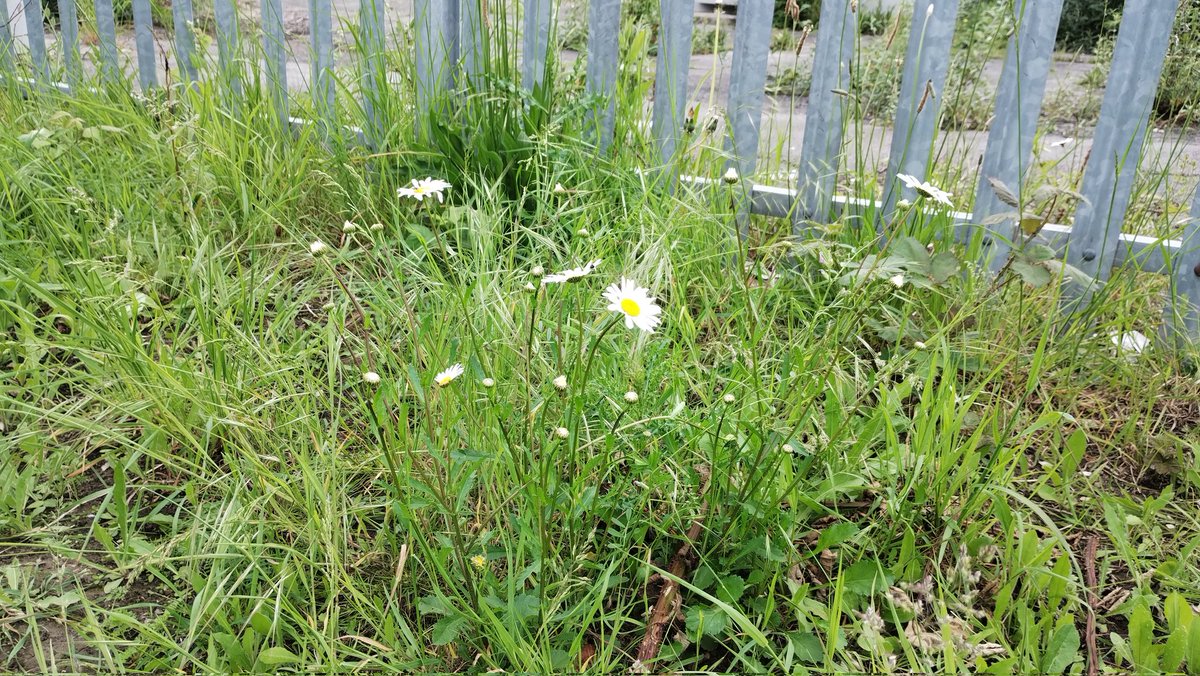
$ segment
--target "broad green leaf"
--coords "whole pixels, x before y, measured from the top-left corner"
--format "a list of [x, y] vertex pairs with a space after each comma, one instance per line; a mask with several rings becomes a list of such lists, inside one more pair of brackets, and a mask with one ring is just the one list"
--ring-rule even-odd
[[1040, 287], [1048, 285], [1052, 279], [1050, 272], [1043, 264], [1033, 263], [1022, 260], [1018, 258], [1013, 260], [1012, 269], [1025, 283], [1035, 287]]
[[745, 587], [745, 582], [742, 577], [735, 575], [729, 575], [721, 578], [716, 590], [716, 596], [721, 600], [731, 605], [736, 603], [741, 597]]
[[1130, 616], [1129, 625], [1129, 642], [1134, 665], [1139, 670], [1155, 671], [1159, 668], [1154, 643], [1154, 634], [1155, 624], [1150, 611], [1145, 602], [1136, 604]]
[[728, 625], [728, 618], [722, 610], [716, 607], [694, 606], [687, 611], [686, 618], [686, 626], [690, 634], [695, 635], [701, 632], [709, 636], [718, 636], [722, 634]]
[[848, 540], [858, 533], [860, 529], [856, 523], [847, 521], [841, 521], [833, 524], [821, 531], [818, 541], [814, 549], [818, 551], [826, 549], [840, 544]]
[[1062, 467], [1061, 472], [1064, 480], [1070, 479], [1074, 474], [1084, 456], [1087, 445], [1087, 436], [1082, 428], [1078, 428], [1069, 435], [1065, 441], [1062, 453]]
[[294, 663], [299, 661], [299, 657], [287, 649], [279, 646], [274, 646], [261, 651], [258, 656], [258, 661], [263, 664], [269, 666], [277, 666], [285, 664]]
[[930, 275], [938, 284], [943, 283], [950, 279], [958, 272], [960, 265], [958, 258], [952, 252], [944, 251], [936, 254], [933, 258], [930, 265]]
[[466, 624], [467, 620], [460, 616], [448, 616], [440, 619], [434, 626], [432, 632], [432, 641], [434, 645], [446, 645], [456, 640], [461, 630]]
[[1071, 616], [1067, 616], [1066, 620], [1061, 624], [1051, 637], [1043, 654], [1040, 672], [1048, 674], [1061, 674], [1074, 662], [1079, 658], [1080, 637]]

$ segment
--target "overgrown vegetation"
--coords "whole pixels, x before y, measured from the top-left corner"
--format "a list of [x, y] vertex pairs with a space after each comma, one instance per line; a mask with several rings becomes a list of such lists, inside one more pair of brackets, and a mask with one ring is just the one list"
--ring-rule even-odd
[[[1078, 315], [1063, 317], [1059, 301], [1087, 280], [1060, 264], [1035, 231], [1064, 207], [1037, 169], [1013, 207], [1038, 217], [999, 276], [988, 273], [931, 194], [890, 218], [880, 239], [873, 208], [811, 223], [813, 237], [793, 239], [789, 221], [751, 218], [740, 232], [737, 179], [700, 190], [662, 188], [660, 169], [717, 177], [724, 171], [723, 137], [698, 124], [677, 167], [658, 167], [644, 121], [652, 29], [626, 16], [613, 145], [602, 155], [593, 147], [595, 102], [581, 95], [579, 65], [523, 92], [508, 24], [497, 25], [484, 70], [417, 125], [410, 77], [372, 100], [388, 131], [371, 150], [312, 124], [284, 131], [253, 87], [234, 115], [222, 87], [173, 88], [143, 99], [103, 89], [66, 97], [53, 90], [0, 86], [0, 537], [0, 670], [39, 672], [629, 671], [1082, 673], [1090, 662], [1121, 673], [1200, 669], [1200, 517], [1200, 397], [1195, 348], [1139, 343], [1134, 332], [1156, 335], [1163, 294], [1142, 275], [1119, 271]], [[1166, 237], [1179, 227], [1172, 213], [1136, 211], [1140, 233]], [[613, 298], [605, 290], [625, 278], [654, 295]], [[361, 105], [344, 97], [339, 119], [362, 125]], [[852, 182], [859, 196], [881, 189], [865, 171]], [[639, 330], [652, 302], [662, 314], [653, 334]], [[403, 50], [392, 65], [412, 73]]]

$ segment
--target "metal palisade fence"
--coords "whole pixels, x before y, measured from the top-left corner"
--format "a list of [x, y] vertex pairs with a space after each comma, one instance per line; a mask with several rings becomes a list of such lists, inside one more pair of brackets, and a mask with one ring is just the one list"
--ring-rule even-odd
[[[1166, 240], [1123, 232], [1152, 106], [1180, 0], [1126, 0], [1125, 7], [1073, 226], [1045, 225], [1040, 234], [1073, 266], [1102, 282], [1119, 265], [1170, 275], [1172, 291], [1165, 324], [1177, 336], [1200, 336], [1200, 189], [1179, 239]], [[1031, 158], [1063, 0], [1016, 0], [1017, 30], [1010, 36], [975, 196], [974, 213], [953, 213], [964, 240], [977, 237], [993, 267], [1001, 265], [1021, 233], [989, 178], [1020, 191]], [[797, 236], [806, 236], [806, 223], [825, 220], [841, 209], [864, 207], [861, 200], [836, 195], [836, 178], [845, 156], [844, 135], [849, 107], [850, 65], [855, 59], [858, 0], [822, 0], [799, 165], [793, 186], [784, 188], [746, 183], [746, 212], [793, 219]], [[309, 0], [311, 87], [315, 120], [296, 120], [289, 112], [285, 31], [282, 0], [261, 0], [262, 79], [270, 103], [282, 124], [316, 123], [329, 133], [350, 128], [353, 139], [369, 143], [386, 127], [372, 97], [389, 84], [385, 76], [387, 14], [381, 0], [361, 0], [356, 54], [363, 97], [359, 126], [339, 126], [333, 70], [333, 17], [331, 0]], [[928, 176], [960, 0], [915, 0], [882, 200], [872, 205], [878, 229], [894, 221], [901, 200], [915, 198], [897, 175]], [[445, 89], [480, 72], [489, 36], [486, 0], [414, 0], [413, 43], [418, 129], [435, 113]], [[775, 0], [738, 0], [728, 102], [726, 152], [741, 177], [752, 177], [757, 157]], [[0, 65], [1, 70], [67, 91], [83, 82], [76, 0], [57, 0], [60, 26], [58, 40], [66, 82], [49, 82], [51, 72], [40, 0], [0, 0], [0, 20]], [[669, 167], [683, 146], [695, 0], [662, 0], [651, 128], [664, 165]], [[613, 143], [621, 0], [589, 0], [586, 88], [600, 103], [593, 117], [600, 152]], [[170, 58], [178, 77], [190, 82], [200, 76], [192, 0], [172, 0], [173, 54], [157, 54], [150, 0], [132, 0], [137, 83], [143, 90], [160, 86], [155, 59]], [[522, 86], [531, 90], [541, 85], [554, 51], [551, 40], [556, 11], [554, 0], [524, 0], [521, 40]], [[239, 40], [254, 37], [240, 27], [235, 0], [213, 0], [218, 69], [236, 113], [246, 71], [238, 62]], [[113, 0], [93, 0], [98, 47], [90, 51], [100, 75], [111, 83], [126, 81], [119, 63]], [[685, 182], [702, 186], [712, 179], [684, 178]], [[12, 30], [23, 19], [24, 33]]]

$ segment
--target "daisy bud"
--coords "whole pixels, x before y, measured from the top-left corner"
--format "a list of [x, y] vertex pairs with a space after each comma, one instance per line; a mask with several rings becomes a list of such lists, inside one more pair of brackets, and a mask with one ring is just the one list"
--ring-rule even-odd
[[319, 240], [315, 240], [310, 245], [310, 253], [315, 256], [319, 256], [324, 254], [328, 248], [326, 244]]
[[491, 388], [495, 386], [495, 380], [489, 377], [485, 377], [480, 383], [486, 388]]
[[368, 227], [370, 231], [377, 232], [384, 230], [384, 225], [381, 223], [375, 223]]
[[381, 376], [377, 373], [373, 371], [368, 371], [363, 374], [363, 379], [367, 384], [376, 385], [381, 382]]
[[323, 310], [327, 312], [336, 308], [335, 303], [331, 302], [326, 302], [322, 307]]
[[637, 403], [639, 399], [637, 392], [631, 390], [624, 393], [624, 398], [627, 403], [632, 404]]
[[553, 191], [556, 194], [563, 194], [567, 192], [564, 186], [560, 183], [556, 183], [554, 186]]
[[927, 347], [925, 343], [921, 341], [915, 341], [914, 344], [914, 348], [921, 350], [926, 349], [926, 346]]
[[540, 265], [536, 265], [531, 270], [531, 275], [535, 277], [542, 277], [545, 273], [545, 269]]
[[586, 238], [590, 236], [590, 231], [586, 228], [581, 228], [576, 231], [577, 236], [582, 238]]
[[785, 453], [790, 454], [795, 454], [795, 448], [790, 444], [782, 444], [782, 449]]
[[523, 288], [526, 292], [532, 293], [536, 291], [536, 287], [531, 283], [526, 283]]
[[568, 429], [564, 427], [558, 427], [555, 431], [556, 436], [561, 439], [567, 439], [570, 433]]
[[350, 221], [346, 220], [343, 225], [342, 229], [343, 233], [354, 233], [357, 229], [357, 225]]
[[735, 184], [741, 179], [735, 167], [730, 166], [725, 172], [722, 178], [725, 183], [730, 184]]
[[568, 384], [567, 379], [565, 375], [560, 375], [554, 378], [552, 382], [555, 388], [561, 391], [566, 391]]
[[735, 402], [735, 397], [732, 393], [728, 393], [723, 396], [723, 402], [727, 404], [731, 404]]
[[903, 287], [906, 281], [904, 275], [899, 273], [889, 278], [889, 280], [892, 284], [898, 288]]
[[907, 199], [902, 199], [897, 202], [897, 207], [900, 209], [907, 209], [912, 206], [912, 202]]
[[926, 18], [927, 18], [931, 17], [934, 11], [934, 9], [935, 5], [931, 3], [927, 8], [926, 11]]

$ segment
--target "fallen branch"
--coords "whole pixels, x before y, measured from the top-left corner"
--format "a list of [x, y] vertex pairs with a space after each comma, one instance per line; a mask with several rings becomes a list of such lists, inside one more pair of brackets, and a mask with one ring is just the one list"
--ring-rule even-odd
[[[663, 584], [647, 625], [645, 636], [640, 644], [633, 668], [635, 672], [645, 672], [647, 664], [656, 658], [668, 626], [677, 613], [682, 602], [678, 594], [679, 586], [675, 579], [683, 579], [690, 569], [692, 560], [692, 546], [699, 537], [708, 508], [708, 503], [706, 499], [702, 504], [699, 515], [695, 518], [685, 536], [684, 541], [671, 560], [668, 570], [671, 577], [663, 579]], [[706, 476], [700, 493], [703, 497], [709, 484]]]
[[1092, 534], [1087, 541], [1084, 556], [1085, 579], [1088, 595], [1088, 605], [1085, 632], [1085, 639], [1088, 657], [1088, 665], [1087, 672], [1088, 676], [1098, 676], [1100, 670], [1099, 657], [1097, 646], [1095, 609], [1099, 603], [1097, 592], [1097, 577], [1095, 564], [1098, 542], [1098, 537]]

